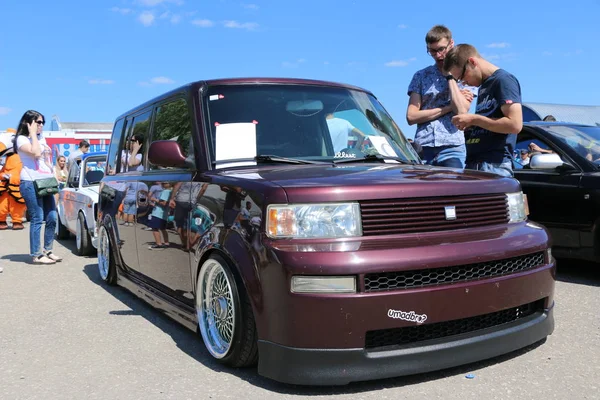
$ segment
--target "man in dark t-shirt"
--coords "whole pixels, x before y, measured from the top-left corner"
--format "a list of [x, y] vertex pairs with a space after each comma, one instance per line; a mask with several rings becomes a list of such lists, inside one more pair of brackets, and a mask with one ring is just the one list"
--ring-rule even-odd
[[520, 85], [516, 77], [482, 58], [473, 46], [466, 44], [460, 44], [451, 50], [447, 55], [444, 62], [444, 69], [450, 72], [456, 79], [472, 86], [480, 86], [476, 109], [476, 114], [463, 113], [453, 117], [452, 122], [457, 128], [462, 130], [470, 128], [466, 141], [467, 155], [466, 168], [491, 172], [504, 176], [513, 176], [512, 165], [512, 156], [516, 143], [516, 135], [522, 130], [523, 122]]

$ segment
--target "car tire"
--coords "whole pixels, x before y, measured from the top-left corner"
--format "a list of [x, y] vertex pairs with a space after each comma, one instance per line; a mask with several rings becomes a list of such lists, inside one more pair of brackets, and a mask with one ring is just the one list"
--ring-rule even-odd
[[67, 226], [63, 225], [59, 217], [57, 221], [57, 226], [56, 237], [58, 240], [62, 240], [69, 239], [70, 235], [70, 233], [66, 227]]
[[91, 243], [91, 238], [88, 230], [86, 226], [85, 220], [81, 213], [79, 214], [76, 228], [76, 244], [77, 254], [80, 256], [85, 256], [90, 255], [93, 251], [93, 247]]
[[117, 273], [115, 259], [112, 249], [110, 239], [107, 231], [105, 227], [101, 227], [98, 239], [98, 268], [100, 277], [107, 285], [116, 285], [117, 279]]
[[258, 357], [258, 348], [256, 327], [251, 305], [243, 284], [235, 278], [229, 263], [222, 257], [218, 255], [213, 255], [202, 264], [198, 277], [196, 289], [196, 309], [200, 333], [206, 348], [212, 357], [221, 363], [233, 367], [244, 367], [256, 364]]

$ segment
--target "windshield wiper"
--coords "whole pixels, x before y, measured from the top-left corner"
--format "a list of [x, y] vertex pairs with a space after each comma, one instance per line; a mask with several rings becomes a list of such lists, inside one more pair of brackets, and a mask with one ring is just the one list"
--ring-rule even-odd
[[261, 154], [263, 155], [258, 155], [252, 158], [244, 158], [223, 160], [213, 161], [214, 165], [227, 163], [246, 162], [250, 162], [255, 161], [258, 163], [264, 163], [269, 162], [278, 163], [301, 164], [327, 164], [326, 162], [310, 160], [299, 159], [293, 158], [283, 157], [275, 155], [269, 155]]
[[362, 161], [380, 161], [382, 162], [386, 160], [391, 160], [396, 161], [402, 164], [415, 165], [415, 161], [409, 161], [398, 157], [382, 155], [383, 154], [368, 154], [361, 158], [345, 158], [332, 161], [335, 163], [364, 162]]

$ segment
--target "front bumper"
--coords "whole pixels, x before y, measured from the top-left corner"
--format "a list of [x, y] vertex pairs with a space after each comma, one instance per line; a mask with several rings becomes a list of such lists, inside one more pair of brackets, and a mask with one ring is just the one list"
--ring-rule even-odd
[[511, 352], [533, 344], [542, 340], [554, 331], [553, 303], [550, 308], [516, 321], [499, 326], [441, 339], [380, 351], [368, 351], [363, 348], [345, 349], [318, 349], [289, 347], [266, 341], [259, 341], [259, 359], [258, 372], [264, 376], [280, 382], [304, 385], [343, 385], [356, 381], [380, 379], [422, 373], [457, 366], [487, 359]]

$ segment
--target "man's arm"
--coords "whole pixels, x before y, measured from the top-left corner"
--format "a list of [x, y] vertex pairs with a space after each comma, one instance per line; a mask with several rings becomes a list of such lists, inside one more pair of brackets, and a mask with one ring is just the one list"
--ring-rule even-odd
[[450, 79], [448, 82], [451, 96], [450, 105], [454, 114], [462, 114], [468, 112], [472, 101], [474, 97], [472, 93], [468, 89], [462, 90], [459, 88], [458, 84], [454, 79]]
[[452, 122], [458, 129], [463, 130], [471, 126], [477, 126], [495, 133], [506, 134], [518, 134], [522, 129], [523, 125], [522, 108], [520, 103], [513, 103], [511, 104], [505, 104], [501, 106], [501, 110], [504, 116], [500, 118], [490, 118], [476, 114], [460, 114], [452, 118]]
[[427, 110], [421, 110], [421, 95], [415, 92], [411, 92], [408, 105], [406, 117], [407, 121], [409, 125], [419, 124], [435, 120], [448, 113], [452, 111], [451, 105], [446, 106], [439, 108], [435, 108]]

